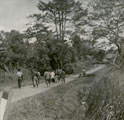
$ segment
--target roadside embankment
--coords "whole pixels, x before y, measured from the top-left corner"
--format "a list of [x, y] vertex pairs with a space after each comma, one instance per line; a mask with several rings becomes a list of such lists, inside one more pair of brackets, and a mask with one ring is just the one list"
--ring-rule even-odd
[[8, 110], [9, 113], [8, 116], [7, 120], [82, 120], [83, 117], [85, 117], [85, 113], [86, 111], [83, 106], [84, 105], [82, 100], [87, 99], [88, 93], [89, 95], [89, 89], [90, 91], [92, 85], [93, 85], [95, 80], [100, 79], [103, 75], [105, 71], [104, 69], [96, 73], [95, 72], [95, 76], [84, 77], [78, 78], [75, 80], [66, 84], [58, 86], [49, 90], [39, 94], [32, 97], [27, 98], [23, 100], [17, 102], [10, 105], [10, 107]]
[[95, 82], [91, 89], [89, 93], [88, 99], [87, 100], [88, 108], [86, 116], [88, 118], [85, 120], [124, 120], [124, 86], [124, 74], [117, 70], [111, 70], [105, 75], [101, 79], [101, 80]]

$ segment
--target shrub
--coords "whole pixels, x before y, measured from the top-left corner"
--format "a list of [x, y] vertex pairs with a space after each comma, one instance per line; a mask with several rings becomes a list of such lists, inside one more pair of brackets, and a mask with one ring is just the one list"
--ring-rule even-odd
[[122, 74], [118, 71], [111, 71], [99, 81], [96, 81], [91, 90], [90, 91], [89, 96], [87, 102], [89, 106], [88, 110], [87, 111], [87, 120], [123, 120], [124, 118], [124, 109], [123, 111], [124, 105], [124, 82], [123, 77], [124, 79], [124, 74]]

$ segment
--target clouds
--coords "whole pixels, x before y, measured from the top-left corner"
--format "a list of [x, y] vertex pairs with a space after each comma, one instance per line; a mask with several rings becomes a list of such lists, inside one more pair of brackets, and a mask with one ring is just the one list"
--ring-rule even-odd
[[[37, 7], [35, 6], [37, 5], [39, 0], [0, 0], [0, 30], [4, 30], [7, 31], [13, 29], [19, 30], [22, 31], [26, 29], [26, 25], [24, 24], [28, 23], [28, 19], [26, 17], [30, 15], [30, 14], [37, 13], [39, 12]], [[41, 1], [47, 2], [50, 0], [43, 0]], [[78, 0], [83, 2], [85, 0]]]
[[0, 31], [1, 29], [6, 30], [15, 29], [23, 31], [24, 30], [26, 26], [24, 25], [27, 23], [27, 19], [26, 17], [31, 14], [39, 12], [38, 11], [38, 10], [36, 6], [38, 2], [38, 0], [0, 0], [0, 6], [1, 4], [0, 11]]

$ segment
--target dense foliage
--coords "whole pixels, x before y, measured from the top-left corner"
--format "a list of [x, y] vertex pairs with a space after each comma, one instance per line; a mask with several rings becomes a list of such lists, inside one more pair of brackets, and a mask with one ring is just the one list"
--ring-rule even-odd
[[[95, 19], [96, 14], [94, 14], [94, 10], [99, 10], [100, 6], [95, 8], [92, 12], [89, 10], [88, 6], [83, 5], [83, 2], [72, 0], [53, 0], [48, 2], [38, 1], [37, 7], [39, 10], [39, 14], [29, 15], [29, 20], [31, 20], [30, 24], [28, 24], [28, 28], [22, 33], [13, 29], [9, 32], [0, 31], [0, 42], [1, 42], [0, 46], [1, 50], [0, 55], [0, 68], [6, 72], [11, 72], [15, 71], [19, 67], [25, 68], [30, 70], [30, 68], [34, 69], [43, 73], [45, 69], [55, 69], [62, 68], [68, 73], [72, 73], [75, 67], [74, 66], [76, 62], [82, 61], [88, 59], [94, 59], [102, 60], [105, 55], [105, 51], [97, 49], [94, 45], [97, 39], [103, 35], [104, 35], [102, 30], [100, 35], [97, 29], [99, 26], [94, 27], [89, 23]], [[86, 27], [91, 27], [92, 31], [85, 30]], [[83, 38], [87, 36], [88, 40]], [[99, 0], [98, 5], [100, 1]]]
[[124, 91], [123, 86], [124, 84], [123, 79], [124, 75], [120, 73], [121, 72], [116, 70], [114, 71], [110, 71], [100, 80], [95, 82], [92, 88], [91, 89], [88, 99], [87, 103], [88, 103], [89, 108], [87, 112], [87, 119], [90, 120], [123, 120], [124, 118], [124, 113], [123, 106], [124, 108], [123, 95], [124, 97], [123, 89]]
[[113, 0], [96, 0], [95, 5], [93, 7], [94, 10], [91, 15], [91, 20], [92, 20], [98, 23], [95, 27], [93, 31], [95, 37], [98, 38], [107, 38], [107, 39], [109, 42], [109, 44], [113, 44], [115, 47], [117, 51], [116, 52], [115, 58], [113, 59], [113, 63], [118, 65], [121, 69], [123, 69], [124, 61], [123, 63], [124, 55], [123, 57], [124, 49], [124, 35], [123, 37], [124, 29], [124, 11], [124, 7], [123, 0], [117, 0], [119, 1]]
[[[65, 1], [57, 0], [51, 0], [53, 1], [45, 2], [39, 1], [37, 6], [39, 10], [41, 13], [40, 14], [36, 14], [30, 15], [29, 19], [30, 18], [34, 20], [31, 25], [29, 25], [27, 29], [23, 34], [15, 30], [12, 30], [9, 32], [0, 31], [0, 38], [1, 42], [0, 46], [2, 51], [0, 53], [0, 68], [6, 72], [11, 71], [11, 72], [18, 68], [18, 67], [22, 67], [27, 69], [31, 68], [39, 71], [43, 74], [44, 70], [48, 68], [53, 69], [63, 68], [68, 73], [69, 73], [73, 72], [73, 68], [74, 68], [72, 64], [76, 62], [76, 61], [83, 60], [87, 55], [91, 53], [90, 50], [90, 42], [88, 41], [83, 40], [76, 32], [76, 30], [71, 30], [73, 29], [68, 30], [68, 24], [75, 26], [75, 23], [87, 16], [87, 10], [83, 9], [82, 4], [82, 3], [74, 1], [75, 0], [63, 0]], [[50, 26], [46, 26], [49, 22], [49, 25], [54, 25], [50, 31]], [[36, 39], [31, 42], [32, 41], [30, 40], [34, 38]]]

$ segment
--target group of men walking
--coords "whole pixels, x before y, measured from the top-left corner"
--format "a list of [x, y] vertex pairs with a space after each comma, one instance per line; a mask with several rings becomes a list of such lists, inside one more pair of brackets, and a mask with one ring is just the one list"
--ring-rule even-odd
[[[50, 86], [51, 82], [55, 83], [59, 83], [61, 80], [61, 83], [65, 83], [65, 74], [64, 70], [60, 69], [55, 70], [57, 71], [51, 70], [46, 70], [44, 73], [45, 82], [48, 88]], [[40, 72], [35, 71], [31, 70], [32, 82], [33, 87], [38, 87], [38, 86], [40, 82], [40, 75], [41, 77]], [[17, 75], [18, 79], [18, 88], [20, 88], [21, 90], [23, 79], [23, 74], [19, 68], [18, 71], [16, 75]]]
[[64, 70], [60, 69], [55, 70], [57, 71], [53, 71], [47, 70], [44, 74], [45, 82], [47, 86], [48, 87], [49, 87], [51, 82], [58, 83], [61, 81], [61, 83], [65, 83], [65, 74]]

